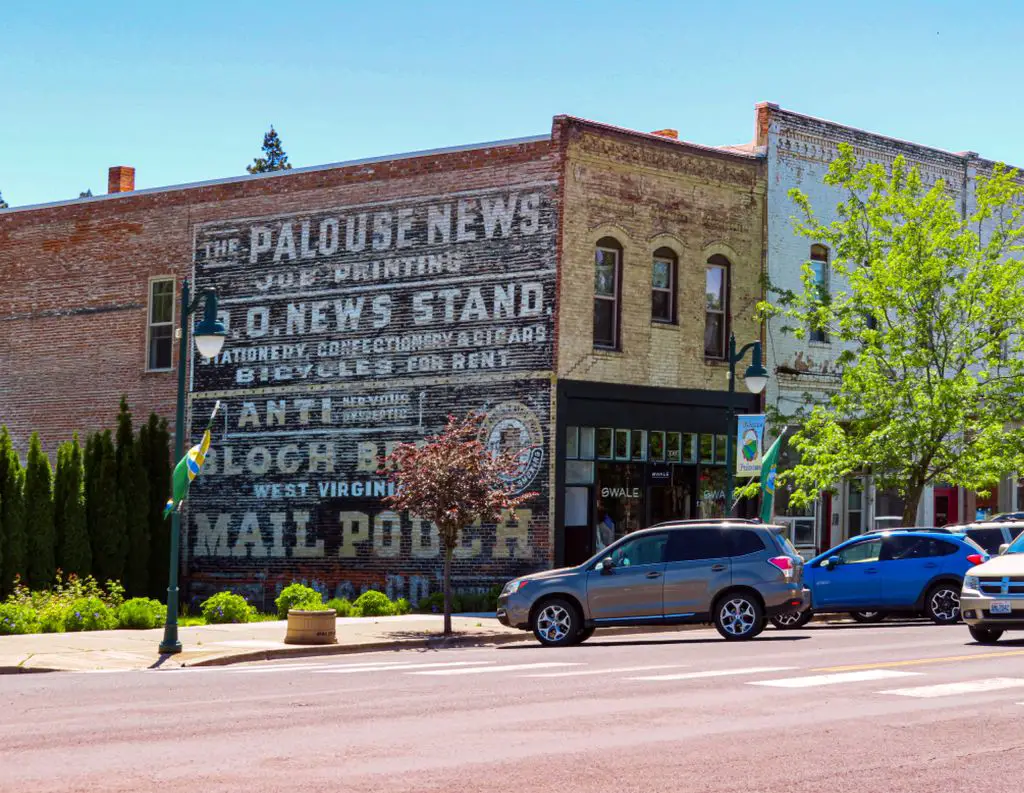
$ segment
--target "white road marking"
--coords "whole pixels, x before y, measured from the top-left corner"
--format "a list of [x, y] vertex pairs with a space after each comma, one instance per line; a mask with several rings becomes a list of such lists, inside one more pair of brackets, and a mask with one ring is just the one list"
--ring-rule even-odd
[[[330, 668], [331, 664], [319, 663], [313, 663], [311, 664], [285, 664], [269, 666], [249, 667], [234, 667], [226, 668], [225, 671], [235, 674], [252, 673], [262, 673], [292, 671], [313, 671]], [[362, 668], [368, 666], [380, 667], [389, 666], [403, 666], [408, 665], [403, 663], [387, 664], [382, 663], [378, 664], [358, 664], [350, 665], [351, 668]]]
[[457, 667], [478, 666], [490, 663], [486, 661], [460, 661], [456, 662], [436, 662], [419, 664], [415, 663], [399, 663], [383, 665], [351, 666], [321, 669], [314, 670], [320, 674], [338, 674], [389, 671], [406, 671], [412, 669], [424, 669], [446, 667]]
[[763, 673], [785, 671], [791, 670], [797, 667], [751, 667], [746, 668], [711, 670], [696, 672], [663, 675], [630, 677], [625, 679], [637, 681], [663, 681], [688, 680]]
[[750, 682], [749, 685], [767, 686], [785, 688], [806, 688], [885, 679], [918, 675], [924, 673], [881, 669], [859, 671], [829, 674], [822, 674], [803, 677], [787, 678], [776, 680]]
[[525, 675], [521, 677], [536, 678], [557, 678], [579, 676], [588, 676], [607, 675], [621, 673], [637, 672], [654, 670], [683, 668], [688, 665], [676, 664], [669, 664], [667, 665], [641, 666], [605, 669], [598, 669], [576, 670], [560, 672]]
[[928, 698], [995, 691], [1006, 689], [1024, 687], [1024, 679], [1016, 678], [990, 678], [956, 683], [950, 683], [882, 691], [878, 693], [921, 698]]
[[556, 662], [541, 662], [535, 663], [505, 665], [485, 667], [474, 667], [454, 669], [447, 669], [413, 672], [407, 673], [415, 675], [431, 675], [435, 676], [448, 675], [458, 675], [503, 672], [514, 672], [532, 669], [573, 666], [578, 666], [583, 664]]

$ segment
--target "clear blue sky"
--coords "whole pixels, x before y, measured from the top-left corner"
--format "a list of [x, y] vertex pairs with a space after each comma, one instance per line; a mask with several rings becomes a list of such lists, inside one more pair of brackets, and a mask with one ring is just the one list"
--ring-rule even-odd
[[686, 140], [715, 144], [748, 142], [752, 136], [754, 103], [761, 101], [954, 151], [972, 149], [987, 157], [1024, 165], [1024, 101], [1019, 97], [1024, 4], [1013, 0], [806, 2], [581, 1], [359, 2], [99, 1], [0, 2], [0, 192], [12, 206], [73, 198], [87, 188], [104, 193], [108, 165], [134, 165], [139, 189], [237, 175], [258, 155], [264, 131], [274, 123], [294, 166], [545, 133], [554, 114], [568, 113], [643, 130], [674, 126]]

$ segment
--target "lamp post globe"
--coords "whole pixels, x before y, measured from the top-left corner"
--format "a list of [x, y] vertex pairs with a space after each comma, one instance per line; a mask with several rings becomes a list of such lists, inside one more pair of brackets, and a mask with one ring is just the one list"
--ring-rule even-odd
[[759, 363], [755, 363], [747, 368], [744, 377], [745, 385], [752, 394], [760, 394], [766, 386], [768, 378], [768, 371]]

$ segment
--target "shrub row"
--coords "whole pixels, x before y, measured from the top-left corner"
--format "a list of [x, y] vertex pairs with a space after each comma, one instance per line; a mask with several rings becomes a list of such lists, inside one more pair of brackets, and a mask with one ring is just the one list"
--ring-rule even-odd
[[337, 617], [368, 617], [402, 615], [410, 613], [411, 607], [409, 601], [403, 598], [392, 602], [386, 594], [373, 590], [369, 590], [358, 597], [354, 603], [342, 598], [333, 598], [325, 603], [321, 594], [310, 587], [297, 583], [293, 583], [283, 589], [275, 602], [279, 619], [286, 619], [290, 609], [307, 610], [334, 609]]
[[[496, 586], [483, 593], [462, 592], [453, 592], [452, 599], [452, 613], [496, 612], [501, 587]], [[435, 592], [426, 597], [419, 600], [416, 608], [419, 613], [443, 613], [444, 607], [444, 599], [443, 592]]]

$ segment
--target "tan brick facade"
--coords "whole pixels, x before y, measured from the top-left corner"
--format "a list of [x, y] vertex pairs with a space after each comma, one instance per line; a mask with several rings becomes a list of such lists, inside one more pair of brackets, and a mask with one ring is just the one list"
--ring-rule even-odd
[[[720, 254], [730, 262], [729, 329], [735, 331], [739, 345], [760, 338], [760, 328], [753, 315], [760, 296], [765, 189], [763, 161], [753, 155], [708, 149], [658, 136], [633, 133], [573, 119], [565, 119], [565, 213], [562, 244], [558, 360], [559, 378], [675, 388], [722, 390], [727, 387], [727, 368], [723, 362], [706, 360], [703, 351], [705, 264], [711, 255]], [[595, 244], [604, 237], [613, 237], [623, 248], [620, 350], [595, 350], [592, 342]], [[651, 318], [652, 255], [660, 248], [669, 248], [679, 259], [675, 325], [655, 322]]]

